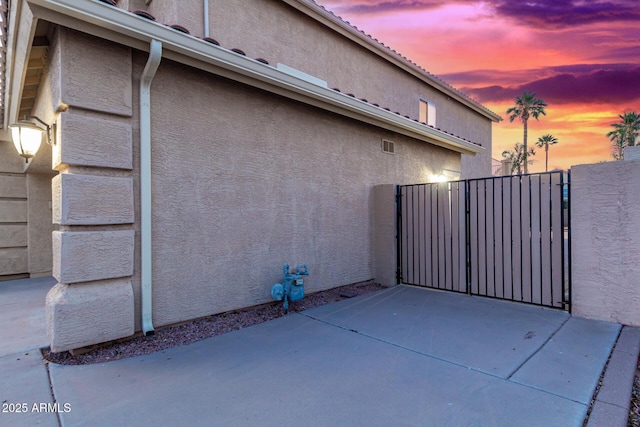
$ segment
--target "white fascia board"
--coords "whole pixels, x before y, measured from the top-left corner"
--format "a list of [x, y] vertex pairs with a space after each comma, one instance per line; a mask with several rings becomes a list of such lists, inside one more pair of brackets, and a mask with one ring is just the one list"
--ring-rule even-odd
[[34, 38], [36, 27], [36, 23], [31, 11], [26, 5], [19, 1], [12, 2], [13, 6], [10, 10], [9, 25], [7, 39], [5, 79], [4, 114], [2, 126], [6, 133], [8, 125], [22, 118], [17, 116], [19, 111], [23, 85], [26, 78], [27, 68], [33, 38]]
[[310, 82], [257, 61], [204, 41], [198, 38], [172, 29], [164, 25], [142, 18], [116, 7], [109, 6], [96, 0], [27, 0], [37, 18], [75, 29], [148, 52], [151, 40], [161, 41], [163, 48], [163, 57], [311, 105], [433, 144], [465, 154], [473, 155], [484, 152], [484, 148], [444, 132], [429, 127], [354, 98]]

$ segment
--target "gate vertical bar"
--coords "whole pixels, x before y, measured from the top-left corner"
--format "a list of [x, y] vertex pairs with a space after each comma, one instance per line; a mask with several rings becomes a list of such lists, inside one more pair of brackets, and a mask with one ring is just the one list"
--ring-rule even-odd
[[396, 230], [397, 242], [396, 275], [398, 282], [488, 297], [518, 301], [571, 311], [572, 294], [571, 283], [571, 229], [570, 170], [566, 176], [555, 171], [538, 174], [483, 178], [444, 183], [401, 185], [396, 187]]
[[554, 271], [552, 277], [554, 288], [552, 305], [559, 308], [563, 307], [565, 298], [564, 293], [564, 241], [563, 212], [562, 206], [563, 192], [563, 171], [552, 173], [551, 197], [552, 225], [552, 252], [554, 256], [552, 260]]
[[401, 191], [401, 186], [397, 184], [396, 189], [396, 255], [396, 283], [403, 283], [402, 270], [402, 246], [401, 242], [402, 236], [402, 214]]
[[551, 300], [550, 305], [553, 305], [554, 289], [553, 290], [554, 282], [554, 278], [553, 257], [554, 253], [553, 248], [553, 201], [553, 177], [551, 174], [549, 177], [549, 189], [547, 197], [549, 201], [550, 235], [551, 234], [550, 240], [550, 244], [549, 248], [550, 252], [549, 264], [550, 268], [550, 290]]
[[565, 271], [567, 268], [566, 262], [565, 243], [565, 226], [566, 228], [565, 219], [564, 192], [565, 185], [564, 180], [564, 172], [561, 172], [560, 177], [560, 204], [561, 226], [561, 242], [562, 240], [561, 249], [562, 268], [561, 281], [562, 285], [561, 290], [562, 299], [561, 300], [563, 307], [566, 303], [567, 297], [565, 292], [566, 288], [565, 279], [566, 281]]
[[465, 244], [467, 248], [466, 252], [467, 264], [465, 282], [467, 285], [467, 294], [471, 294], [471, 212], [470, 208], [471, 204], [471, 185], [468, 179], [464, 183], [464, 196], [465, 228], [465, 234], [466, 238]]
[[572, 256], [571, 233], [572, 220], [571, 217], [571, 171], [569, 168], [567, 175], [567, 185], [568, 189], [567, 194], [567, 205], [568, 215], [567, 214], [568, 231], [568, 283], [566, 284], [567, 288], [569, 313], [572, 313]]

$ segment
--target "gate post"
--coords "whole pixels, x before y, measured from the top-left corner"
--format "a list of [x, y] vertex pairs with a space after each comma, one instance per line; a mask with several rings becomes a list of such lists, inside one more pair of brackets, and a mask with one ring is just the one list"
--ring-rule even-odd
[[396, 277], [396, 270], [397, 266], [396, 261], [397, 256], [396, 229], [397, 210], [396, 203], [396, 186], [392, 184], [378, 185], [373, 187], [373, 215], [372, 248], [374, 277], [376, 282], [388, 287], [398, 284]]

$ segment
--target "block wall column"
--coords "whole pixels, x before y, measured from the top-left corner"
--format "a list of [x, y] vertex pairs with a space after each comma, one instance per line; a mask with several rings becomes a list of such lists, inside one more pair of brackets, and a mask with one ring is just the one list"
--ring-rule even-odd
[[57, 47], [52, 53], [52, 73], [58, 73], [60, 103], [67, 108], [58, 119], [58, 141], [53, 150], [53, 168], [61, 173], [52, 180], [53, 221], [60, 229], [53, 232], [53, 275], [59, 282], [49, 293], [46, 301], [48, 333], [52, 352], [74, 349], [127, 336], [134, 334], [134, 296], [132, 286], [134, 263], [134, 196], [132, 138], [132, 53], [130, 49], [95, 37], [60, 27], [57, 34]]
[[571, 169], [571, 190], [572, 306], [574, 315], [640, 327], [640, 291], [640, 202], [637, 191], [640, 186], [640, 160], [633, 160], [574, 166]]
[[379, 185], [374, 187], [374, 222], [372, 243], [374, 248], [372, 248], [374, 263], [374, 276], [376, 281], [384, 286], [394, 286], [398, 284], [396, 276], [397, 262], [396, 221], [397, 221], [396, 198], [396, 185], [387, 184], [385, 185]]

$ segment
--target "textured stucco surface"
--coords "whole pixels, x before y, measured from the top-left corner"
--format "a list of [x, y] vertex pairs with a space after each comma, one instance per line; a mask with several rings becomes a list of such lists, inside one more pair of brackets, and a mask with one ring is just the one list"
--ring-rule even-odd
[[374, 260], [374, 276], [377, 282], [385, 286], [393, 286], [398, 284], [396, 273], [397, 267], [396, 263], [397, 251], [396, 236], [397, 232], [396, 225], [397, 219], [396, 196], [396, 185], [387, 184], [385, 185], [378, 185], [374, 187], [374, 200], [373, 217], [374, 221], [373, 230], [372, 249]]
[[[239, 48], [252, 58], [266, 58], [273, 67], [279, 62], [326, 81], [329, 87], [336, 87], [345, 93], [349, 93], [414, 118], [419, 118], [419, 100], [424, 100], [436, 108], [436, 126], [444, 130], [481, 144], [487, 149], [484, 154], [477, 156], [465, 156], [462, 165], [464, 177], [482, 177], [491, 175], [491, 121], [454, 100], [407, 72], [388, 62], [369, 50], [281, 1], [263, 0], [253, 0], [249, 9], [246, 2], [241, 0], [209, 0], [209, 10], [210, 36], [227, 48]], [[184, 2], [177, 0], [167, 0], [162, 2], [152, 2], [148, 7], [140, 2], [129, 2], [154, 14], [159, 22], [184, 25], [195, 36], [204, 37], [202, 2]]]
[[5, 222], [26, 222], [27, 216], [27, 200], [10, 200], [0, 200], [0, 218], [3, 218]]
[[211, 0], [209, 12], [211, 35], [224, 46], [241, 48], [250, 57], [265, 57], [271, 64], [282, 63], [327, 81], [329, 87], [338, 87], [341, 91], [352, 93], [356, 96], [415, 118], [419, 118], [419, 100], [424, 99], [436, 107], [437, 127], [482, 144], [490, 150], [491, 134], [491, 122], [487, 119], [448, 97], [415, 77], [384, 60], [366, 49], [280, 1], [258, 0], [252, 2], [253, 13], [247, 13], [246, 4], [241, 1]]
[[26, 224], [2, 224], [0, 227], [0, 242], [2, 242], [3, 247], [14, 247], [27, 246], [27, 228]]
[[28, 252], [26, 247], [12, 247], [10, 248], [0, 248], [0, 270], [4, 276], [5, 275], [19, 274], [28, 272]]
[[133, 183], [130, 177], [119, 177], [97, 176], [78, 174], [59, 174], [52, 180], [53, 191], [58, 197], [54, 211], [53, 221], [57, 224], [66, 225], [89, 225], [126, 224], [134, 222], [133, 199]]
[[640, 199], [637, 195], [640, 184], [640, 160], [573, 166], [571, 179], [572, 239], [572, 252], [573, 284], [572, 289], [573, 313], [579, 316], [615, 322], [640, 327], [640, 291], [640, 218]]
[[[459, 168], [460, 154], [346, 119], [164, 60], [154, 80], [152, 91], [152, 153], [154, 322], [157, 326], [270, 301], [269, 288], [281, 280], [282, 264], [308, 263], [311, 273], [306, 283], [307, 293], [372, 278], [374, 274], [372, 251], [373, 185], [387, 183], [425, 182], [435, 170]], [[395, 141], [396, 155], [389, 155], [382, 152], [382, 138]], [[136, 253], [135, 292], [139, 287], [139, 257]], [[135, 62], [134, 70], [141, 70], [146, 56], [140, 55]]]
[[[27, 233], [27, 198], [26, 175], [19, 173], [0, 173], [0, 276], [5, 275], [20, 274], [28, 272]], [[6, 153], [9, 156], [14, 155], [15, 151]], [[0, 162], [0, 167], [4, 166]]]
[[59, 31], [59, 40], [61, 53], [60, 98], [64, 104], [85, 109], [126, 116], [130, 116], [132, 111], [131, 76], [131, 57], [129, 48], [113, 43], [104, 43], [93, 37], [87, 37], [75, 31], [64, 29]]
[[52, 271], [52, 233], [55, 229], [52, 220], [52, 211], [50, 207], [51, 200], [51, 183], [52, 175], [48, 174], [28, 174], [28, 238], [29, 272], [32, 277], [50, 275]]
[[48, 292], [46, 300], [46, 325], [52, 351], [58, 352], [129, 336], [133, 334], [133, 317], [134, 313], [132, 288], [129, 279], [116, 280], [86, 283], [79, 285], [57, 284]]
[[[374, 185], [425, 182], [443, 169], [460, 170], [460, 154], [289, 100], [163, 59], [152, 86], [153, 316], [155, 327], [270, 301], [270, 285], [281, 280], [282, 264], [308, 263], [312, 275], [305, 281], [308, 293], [372, 278], [376, 273], [373, 251], [374, 215]], [[53, 290], [47, 303], [48, 313], [65, 313], [67, 297], [99, 280], [105, 290], [95, 294], [95, 300], [109, 297], [111, 279], [130, 280], [136, 330], [140, 327], [140, 259], [139, 126], [138, 85], [148, 55], [66, 29], [58, 29], [50, 75], [60, 75], [60, 88], [51, 88], [68, 107], [60, 120], [61, 143], [53, 149], [53, 164], [61, 174], [53, 184], [54, 218], [64, 226], [53, 234], [53, 273], [60, 283], [72, 284], [61, 293]], [[421, 82], [291, 10], [265, 2], [256, 3], [276, 13], [263, 19], [281, 19], [305, 33], [294, 39], [299, 46], [316, 37], [319, 46], [335, 43], [335, 52], [321, 49], [321, 55], [331, 66], [309, 57], [316, 68], [298, 68], [322, 78], [355, 85], [353, 92], [363, 97], [380, 89], [380, 97], [370, 99], [416, 117], [419, 97], [433, 99], [438, 108], [438, 126], [464, 137], [480, 142], [489, 135], [492, 123], [449, 99], [435, 100], [438, 94]], [[287, 50], [270, 43], [269, 61], [295, 66], [297, 61], [309, 56], [290, 46]], [[74, 330], [77, 321], [68, 316], [50, 316], [52, 344], [65, 329]], [[356, 59], [372, 73], [372, 89], [351, 66]], [[109, 304], [95, 303], [91, 313], [97, 319], [107, 319]], [[74, 343], [68, 334], [56, 348], [87, 346], [83, 336]], [[395, 155], [382, 153], [382, 139], [395, 141]], [[132, 182], [132, 191], [118, 192], [115, 183]], [[272, 38], [286, 42], [273, 28], [264, 28]], [[415, 101], [397, 94], [416, 93]], [[240, 4], [231, 2], [223, 7], [232, 9]], [[132, 216], [128, 203], [132, 198], [134, 211]], [[291, 57], [276, 57], [291, 51]], [[188, 13], [174, 8], [172, 13]], [[288, 34], [288, 24], [281, 28]]]
[[4, 141], [0, 141], [0, 172], [9, 173], [24, 173], [25, 163], [23, 158], [17, 155], [16, 151], [12, 142], [9, 138], [8, 140]]
[[64, 107], [58, 119], [58, 143], [53, 149], [49, 164], [61, 173], [51, 181], [53, 222], [61, 227], [52, 233], [53, 275], [60, 283], [49, 293], [46, 306], [49, 338], [53, 351], [61, 351], [131, 335], [134, 331], [134, 301], [131, 279], [133, 273], [135, 236], [131, 225], [134, 221], [132, 163], [132, 129], [131, 125], [132, 103], [131, 49], [68, 29], [58, 28], [53, 33], [49, 67], [50, 97], [43, 97], [42, 104], [56, 106], [56, 99], [62, 100]]
[[2, 174], [0, 177], [0, 199], [5, 198], [26, 198], [27, 194], [26, 182], [26, 178], [24, 174]]
[[131, 276], [133, 271], [133, 254], [134, 232], [131, 230], [109, 231], [54, 231], [52, 240], [53, 248], [53, 276], [61, 283], [77, 283], [98, 280]]
[[128, 169], [132, 169], [132, 148], [131, 144], [132, 134], [130, 120], [111, 117], [105, 119], [103, 115], [79, 110], [62, 115], [60, 119], [61, 133], [64, 137], [61, 143], [65, 146], [60, 158], [55, 160], [54, 167], [58, 167], [62, 163], [69, 165], [76, 165]]

